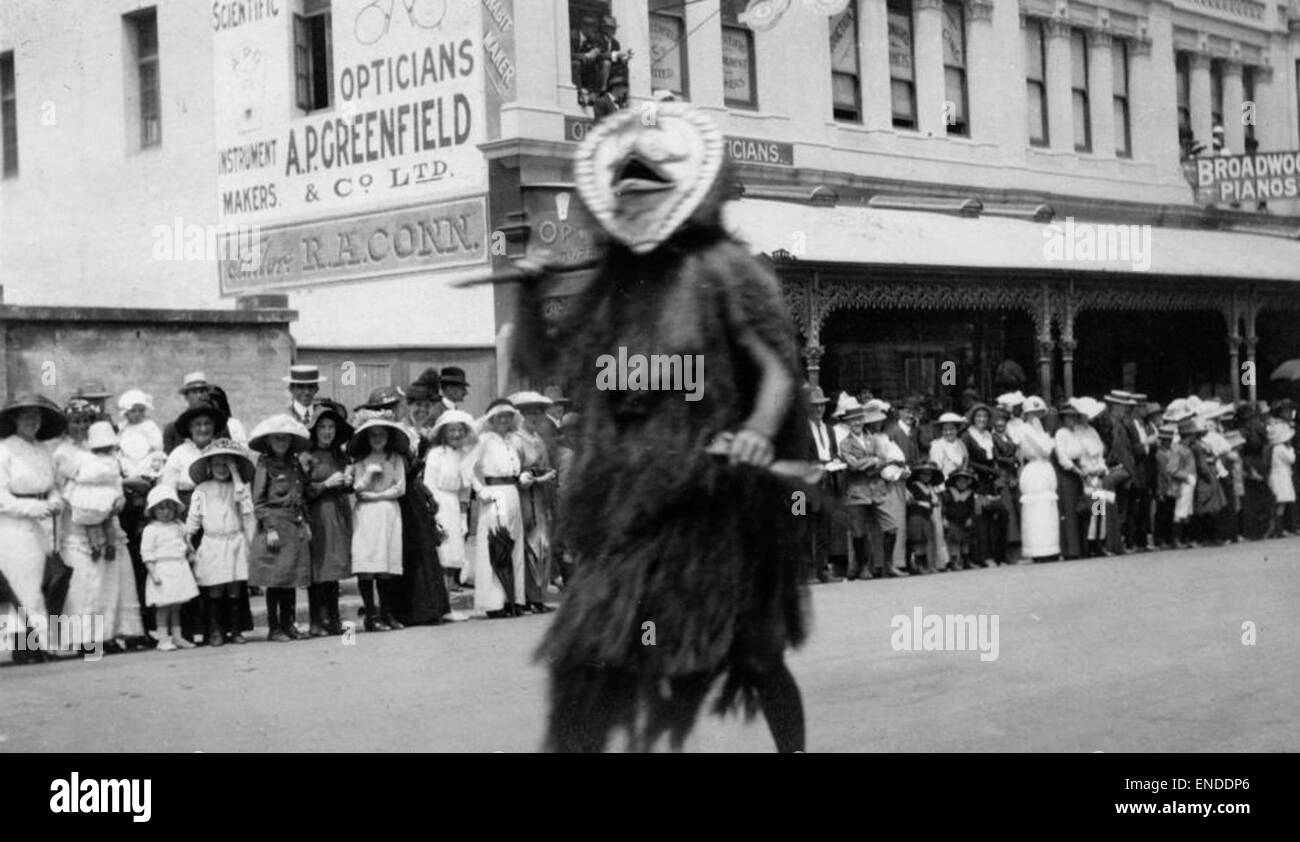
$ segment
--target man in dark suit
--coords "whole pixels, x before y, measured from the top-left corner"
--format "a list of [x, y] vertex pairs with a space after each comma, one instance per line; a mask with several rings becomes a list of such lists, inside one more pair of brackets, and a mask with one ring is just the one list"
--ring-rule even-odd
[[918, 399], [910, 397], [903, 401], [897, 410], [897, 419], [886, 427], [885, 432], [892, 442], [903, 451], [908, 465], [916, 464], [924, 458], [921, 446], [919, 425], [920, 403]]
[[[805, 572], [805, 580], [824, 583], [843, 581], [834, 575], [830, 565], [830, 554], [833, 508], [838, 498], [839, 480], [836, 473], [824, 473], [818, 485], [818, 494], [812, 495], [808, 502], [806, 518], [812, 546], [811, 569]], [[824, 418], [825, 407], [829, 400], [820, 387], [805, 387], [809, 404], [809, 422], [811, 434], [806, 458], [811, 463], [825, 465], [836, 459], [838, 454], [834, 432]]]
[[305, 426], [310, 427], [313, 416], [313, 408], [320, 384], [328, 379], [321, 376], [318, 367], [313, 365], [291, 365], [289, 375], [281, 379], [286, 383], [291, 396], [291, 402], [286, 413]]
[[[1104, 397], [1108, 409], [1093, 422], [1106, 449], [1106, 464], [1111, 473], [1107, 477], [1105, 487], [1116, 492], [1115, 508], [1119, 519], [1119, 534], [1125, 537], [1128, 533], [1127, 522], [1130, 490], [1138, 470], [1133, 439], [1135, 432], [1129, 423], [1129, 411], [1136, 403], [1131, 394], [1120, 390], [1113, 390]], [[1125, 550], [1122, 537], [1119, 541], [1108, 540], [1108, 550], [1121, 554]]]

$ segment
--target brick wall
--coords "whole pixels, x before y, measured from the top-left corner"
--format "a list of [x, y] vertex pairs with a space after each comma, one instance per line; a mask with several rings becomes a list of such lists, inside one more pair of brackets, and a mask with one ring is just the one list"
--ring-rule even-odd
[[[227, 392], [234, 414], [249, 431], [261, 419], [288, 406], [289, 396], [282, 378], [293, 360], [294, 347], [289, 328], [297, 313], [284, 309], [258, 309], [227, 311], [179, 310], [128, 310], [62, 307], [0, 307], [0, 324], [3, 386], [6, 399], [17, 392], [36, 391], [62, 404], [86, 379], [99, 378], [115, 396], [136, 387], [153, 395], [155, 409], [152, 416], [162, 427], [184, 408], [184, 400], [177, 392], [185, 373], [200, 370]], [[109, 406], [116, 413], [116, 397]]]

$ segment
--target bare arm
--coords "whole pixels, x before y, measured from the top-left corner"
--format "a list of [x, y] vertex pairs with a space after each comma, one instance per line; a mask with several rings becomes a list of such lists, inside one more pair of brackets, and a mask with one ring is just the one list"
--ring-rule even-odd
[[767, 466], [774, 457], [773, 441], [792, 404], [796, 383], [775, 351], [761, 340], [754, 331], [747, 331], [740, 336], [739, 342], [760, 369], [760, 381], [753, 409], [733, 441], [730, 456], [732, 462]]

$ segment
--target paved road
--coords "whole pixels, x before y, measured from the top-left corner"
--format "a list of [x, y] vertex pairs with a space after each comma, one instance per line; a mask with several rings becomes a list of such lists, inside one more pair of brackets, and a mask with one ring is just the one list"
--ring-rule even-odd
[[[790, 661], [807, 703], [811, 751], [1300, 751], [1296, 695], [1300, 688], [1300, 540], [1288, 539], [1233, 547], [996, 569], [881, 582], [845, 583], [813, 587], [814, 627], [811, 641]], [[335, 639], [109, 657], [97, 663], [69, 662], [24, 668], [0, 667], [0, 751], [70, 750], [257, 751], [533, 751], [540, 742], [544, 710], [544, 671], [530, 662], [530, 652], [549, 617], [531, 617], [355, 636], [354, 646]], [[910, 652], [891, 649], [891, 618], [919, 607], [927, 614], [998, 614], [999, 658], [983, 662], [975, 652]], [[769, 751], [771, 742], [763, 724], [708, 718], [687, 747], [695, 751]], [[1257, 643], [1242, 645], [1244, 622], [1255, 623]]]

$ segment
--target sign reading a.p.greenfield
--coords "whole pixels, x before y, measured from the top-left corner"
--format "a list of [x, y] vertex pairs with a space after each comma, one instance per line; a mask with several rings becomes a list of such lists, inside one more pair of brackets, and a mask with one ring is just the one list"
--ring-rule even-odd
[[344, 281], [369, 280], [487, 263], [488, 235], [485, 198], [480, 196], [449, 202], [261, 230], [257, 265], [243, 264], [237, 259], [220, 261], [219, 270], [223, 296]]
[[[726, 136], [724, 144], [725, 154], [735, 164], [754, 164], [789, 167], [794, 167], [794, 144], [763, 139], [738, 136]], [[582, 141], [595, 123], [592, 119], [567, 116], [564, 119], [565, 140], [577, 142]]]

